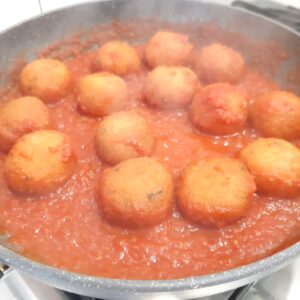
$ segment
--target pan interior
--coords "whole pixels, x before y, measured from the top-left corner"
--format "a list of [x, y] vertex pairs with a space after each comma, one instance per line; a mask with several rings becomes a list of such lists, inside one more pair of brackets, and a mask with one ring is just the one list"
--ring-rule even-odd
[[[15, 28], [3, 34], [1, 38], [0, 49], [1, 56], [0, 63], [1, 72], [0, 79], [1, 83], [6, 86], [6, 79], [14, 75], [27, 60], [37, 56], [46, 47], [64, 38], [64, 41], [58, 43], [48, 53], [50, 57], [58, 57], [64, 51], [64, 61], [71, 60], [74, 53], [66, 51], [74, 41], [74, 35], [82, 41], [82, 47], [80, 51], [92, 50], [100, 44], [111, 38], [99, 36], [97, 40], [93, 40], [91, 33], [105, 31], [107, 27], [113, 27], [115, 32], [114, 38], [122, 38], [134, 43], [139, 43], [150, 37], [159, 27], [188, 33], [194, 41], [198, 41], [198, 46], [205, 45], [216, 40], [231, 45], [243, 53], [249, 64], [273, 79], [283, 88], [300, 93], [299, 83], [289, 79], [297, 70], [296, 66], [300, 64], [296, 49], [300, 46], [299, 40], [294, 34], [267, 22], [263, 20], [258, 21], [253, 16], [248, 18], [236, 11], [223, 7], [197, 3], [193, 1], [163, 1], [159, 4], [155, 1], [145, 1], [144, 6], [138, 1], [105, 1], [66, 9], [45, 16]], [[5, 236], [1, 236], [0, 243], [5, 247], [9, 247]], [[57, 20], [63, 20], [58, 28]], [[111, 18], [117, 21], [110, 23]], [[20, 252], [19, 248], [12, 251]], [[78, 21], [78, 15], [82, 16]], [[143, 22], [143, 26], [137, 25]]]

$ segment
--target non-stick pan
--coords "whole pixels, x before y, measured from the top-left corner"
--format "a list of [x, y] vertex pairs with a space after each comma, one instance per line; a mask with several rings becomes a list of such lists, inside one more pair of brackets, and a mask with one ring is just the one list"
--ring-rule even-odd
[[[230, 31], [237, 32], [246, 38], [259, 41], [270, 40], [274, 41], [287, 50], [300, 49], [300, 38], [297, 33], [281, 25], [259, 16], [230, 7], [194, 0], [104, 0], [70, 7], [55, 11], [38, 17], [9, 29], [0, 35], [0, 85], [5, 84], [6, 70], [13, 60], [22, 53], [26, 60], [35, 57], [36, 53], [50, 44], [66, 37], [74, 32], [115, 20], [126, 21], [126, 20], [150, 18], [164, 20], [170, 22], [213, 22], [220, 27]], [[127, 280], [109, 279], [72, 273], [33, 261], [18, 254], [4, 246], [0, 246], [0, 258], [3, 263], [51, 286], [83, 295], [109, 299], [188, 299], [215, 294], [241, 286], [261, 278], [281, 268], [294, 261], [300, 254], [300, 243], [297, 243], [271, 256], [253, 263], [221, 273], [175, 280]], [[295, 56], [287, 59], [277, 73], [277, 78], [284, 87], [287, 71], [290, 67], [300, 63], [300, 57]]]

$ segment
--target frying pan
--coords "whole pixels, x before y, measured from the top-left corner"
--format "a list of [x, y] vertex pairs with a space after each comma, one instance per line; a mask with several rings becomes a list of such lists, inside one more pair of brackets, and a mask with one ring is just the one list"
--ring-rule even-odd
[[[114, 19], [124, 21], [136, 18], [151, 18], [174, 22], [194, 21], [199, 22], [213, 22], [222, 28], [239, 32], [242, 36], [254, 40], [264, 40], [271, 39], [286, 49], [300, 49], [300, 39], [298, 34], [284, 26], [257, 15], [234, 8], [195, 0], [165, 0], [161, 1], [149, 0], [105, 0], [96, 2], [87, 3], [58, 10], [38, 17], [14, 27], [0, 35], [0, 70], [5, 70], [14, 58], [22, 52], [26, 59], [34, 58], [37, 52], [55, 41], [60, 40], [77, 30], [81, 30], [108, 22]], [[175, 280], [128, 280], [108, 279], [78, 274], [51, 267], [31, 260], [16, 253], [4, 246], [0, 246], [0, 256], [2, 263], [21, 271], [35, 279], [55, 287], [78, 294], [94, 297], [112, 299], [188, 299], [215, 294], [230, 290], [254, 281], [282, 268], [295, 260], [300, 254], [300, 243], [297, 243], [271, 256], [253, 263], [221, 273]], [[299, 63], [300, 58], [294, 57], [287, 59], [278, 72], [278, 80], [284, 85], [287, 69], [291, 66]], [[5, 73], [0, 71], [0, 83], [5, 84]]]

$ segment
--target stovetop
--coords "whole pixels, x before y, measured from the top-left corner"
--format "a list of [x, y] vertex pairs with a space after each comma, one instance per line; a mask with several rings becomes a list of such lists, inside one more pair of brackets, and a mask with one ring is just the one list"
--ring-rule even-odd
[[[299, 259], [289, 266], [267, 277], [249, 285], [236, 290], [208, 297], [201, 298], [201, 300], [300, 300], [300, 259]], [[94, 298], [72, 294], [51, 287], [38, 282], [19, 272], [18, 271], [9, 269], [10, 270], [5, 271], [4, 277], [0, 281], [0, 299], [3, 300], [99, 300]], [[168, 297], [168, 300], [178, 299]]]
[[[201, 298], [201, 300], [294, 300], [300, 300], [300, 258], [292, 264], [284, 269], [280, 270], [265, 278], [235, 290], [213, 296]], [[72, 294], [64, 291], [59, 290], [34, 280], [16, 270], [9, 268], [2, 271], [0, 265], [0, 299], [3, 300], [99, 300], [94, 298]], [[238, 7], [257, 13], [276, 20], [300, 32], [300, 9], [293, 7], [280, 4], [266, 0], [255, 0], [253, 1], [233, 1], [232, 5]], [[173, 300], [173, 298], [168, 298], [168, 300]], [[284, 4], [284, 0], [280, 1]], [[298, 4], [300, 8], [300, 0]]]

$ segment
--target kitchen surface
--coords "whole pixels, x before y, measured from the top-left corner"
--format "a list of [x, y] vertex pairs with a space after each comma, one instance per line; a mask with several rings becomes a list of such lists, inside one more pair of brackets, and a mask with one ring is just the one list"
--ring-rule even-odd
[[[201, 299], [206, 300], [220, 300], [224, 299], [233, 300], [296, 300], [300, 299], [300, 257], [296, 262], [282, 270], [276, 272], [270, 276], [243, 288], [223, 294]], [[0, 300], [65, 300], [69, 299], [84, 300], [91, 300], [95, 298], [81, 297], [77, 295], [72, 295], [37, 282], [17, 271], [9, 268], [0, 279]], [[50, 11], [62, 7], [83, 2], [85, 1], [78, 0], [0, 0], [0, 32], [20, 22], [30, 18]], [[300, 8], [300, 0], [280, 0], [272, 2], [281, 3], [283, 11], [288, 6]], [[268, 1], [247, 1], [265, 8], [274, 5]], [[233, 1], [223, 0], [211, 1], [213, 2], [229, 4]], [[167, 297], [166, 300], [176, 299], [178, 298]], [[299, 22], [300, 20], [300, 11], [299, 13]]]

